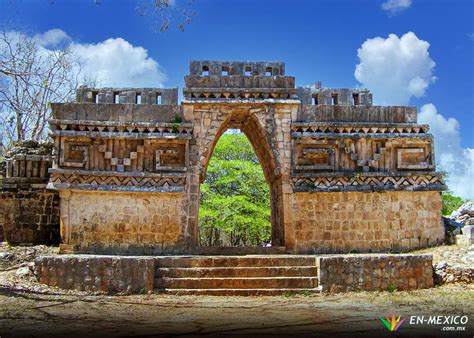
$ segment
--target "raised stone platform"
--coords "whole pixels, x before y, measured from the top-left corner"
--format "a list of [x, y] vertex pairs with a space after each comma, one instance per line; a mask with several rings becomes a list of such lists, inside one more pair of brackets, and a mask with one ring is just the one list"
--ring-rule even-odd
[[357, 255], [259, 255], [225, 256], [118, 256], [76, 255], [44, 256], [36, 259], [36, 270], [39, 281], [48, 285], [62, 288], [113, 293], [138, 293], [152, 291], [171, 294], [216, 295], [272, 295], [292, 293], [305, 293], [388, 290], [406, 290], [433, 287], [432, 255], [386, 254], [362, 254]]

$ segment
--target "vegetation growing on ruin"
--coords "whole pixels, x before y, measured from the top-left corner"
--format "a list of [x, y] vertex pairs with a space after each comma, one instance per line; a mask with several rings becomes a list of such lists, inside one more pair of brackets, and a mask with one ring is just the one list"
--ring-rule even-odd
[[442, 214], [446, 216], [450, 216], [453, 211], [458, 209], [465, 201], [462, 198], [455, 196], [450, 192], [443, 192], [442, 195]]
[[221, 137], [214, 150], [208, 166], [206, 180], [201, 186], [201, 204], [199, 212], [199, 235], [200, 245], [213, 246], [261, 246], [269, 243], [271, 238], [270, 205], [269, 187], [266, 183], [262, 169], [251, 145], [243, 133], [226, 133]]

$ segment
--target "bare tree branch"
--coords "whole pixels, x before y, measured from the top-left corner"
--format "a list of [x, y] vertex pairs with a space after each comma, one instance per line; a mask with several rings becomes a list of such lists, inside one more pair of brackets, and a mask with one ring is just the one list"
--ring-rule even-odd
[[47, 138], [46, 132], [47, 120], [51, 115], [50, 102], [64, 102], [72, 99], [80, 80], [80, 74], [82, 67], [69, 48], [49, 50], [37, 45], [33, 39], [18, 33], [8, 33], [4, 31], [0, 35], [0, 131], [1, 145], [7, 147], [14, 142], [28, 139], [39, 140]]

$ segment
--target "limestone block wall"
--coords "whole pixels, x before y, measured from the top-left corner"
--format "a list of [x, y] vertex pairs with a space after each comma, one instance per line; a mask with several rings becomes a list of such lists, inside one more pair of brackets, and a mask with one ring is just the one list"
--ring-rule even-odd
[[100, 103], [121, 104], [125, 103], [134, 104], [159, 105], [176, 105], [178, 98], [178, 88], [111, 88], [90, 88], [83, 86], [76, 91], [76, 102], [93, 103]]
[[44, 190], [24, 191], [4, 191], [0, 192], [0, 228], [3, 229], [3, 240], [13, 244], [55, 244], [59, 242], [59, 200], [57, 192], [50, 191]]
[[197, 223], [199, 203], [199, 183], [204, 181], [208, 164], [213, 150], [221, 135], [228, 129], [240, 129], [248, 138], [260, 162], [267, 182], [270, 188], [272, 235], [272, 246], [284, 246], [285, 219], [290, 212], [289, 205], [285, 203], [283, 192], [291, 192], [289, 172], [291, 165], [290, 125], [292, 113], [296, 114], [298, 105], [294, 103], [288, 103], [284, 105], [269, 105], [242, 103], [237, 106], [226, 106], [207, 103], [183, 103], [187, 114], [194, 116], [193, 139], [189, 146], [190, 157], [187, 182], [188, 182], [189, 218], [188, 226], [196, 235], [199, 227]]
[[11, 244], [57, 244], [59, 240], [59, 197], [57, 191], [46, 190], [46, 184], [49, 178], [48, 169], [51, 165], [51, 144], [39, 144], [34, 141], [26, 141], [11, 149], [6, 155], [6, 160], [0, 164], [0, 240], [9, 242]]
[[321, 83], [317, 82], [314, 87], [297, 87], [298, 97], [303, 104], [326, 105], [352, 105], [356, 106], [361, 105], [368, 106], [372, 105], [372, 95], [369, 90], [357, 88], [321, 88]]
[[181, 218], [183, 207], [183, 193], [141, 193], [86, 191], [75, 190], [73, 191], [60, 191], [61, 205], [61, 231], [62, 241], [61, 252], [104, 253], [130, 253], [151, 254], [172, 252], [179, 249], [182, 235]]
[[429, 288], [433, 286], [433, 278], [432, 255], [357, 255], [353, 256], [341, 255], [336, 256], [322, 256], [317, 258], [319, 267], [319, 284], [323, 292], [328, 292], [333, 293], [351, 291], [396, 290], [405, 290]]
[[286, 240], [287, 246], [291, 246], [295, 252], [322, 253], [404, 251], [415, 249], [443, 242], [444, 234], [440, 216], [441, 202], [441, 193], [434, 191], [413, 192], [409, 191], [397, 191], [393, 192], [368, 192], [298, 193], [291, 195], [291, 204], [293, 212], [292, 226], [286, 230]]
[[416, 107], [372, 106], [372, 94], [367, 89], [307, 88], [295, 88], [295, 77], [286, 75], [284, 62], [235, 62], [202, 60], [191, 62], [183, 91], [183, 101], [177, 105], [177, 88], [79, 88], [76, 103], [52, 104], [51, 136], [54, 140], [55, 156], [48, 187], [61, 193], [61, 220], [62, 252], [107, 253], [191, 253], [198, 245], [200, 184], [204, 181], [208, 163], [219, 137], [228, 129], [239, 129], [247, 135], [262, 166], [271, 196], [272, 245], [285, 248], [289, 252], [331, 253], [355, 251], [372, 252], [409, 250], [441, 242], [443, 238], [440, 192], [446, 189], [442, 174], [436, 171], [434, 141], [428, 125], [418, 124]]

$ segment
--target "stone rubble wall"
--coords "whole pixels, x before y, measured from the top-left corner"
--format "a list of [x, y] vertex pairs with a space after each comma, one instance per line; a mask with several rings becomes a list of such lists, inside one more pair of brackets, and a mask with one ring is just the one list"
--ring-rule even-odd
[[465, 266], [461, 265], [453, 265], [449, 264], [444, 261], [440, 261], [435, 267], [435, 275], [434, 280], [436, 284], [440, 285], [444, 284], [457, 283], [461, 283], [472, 284], [474, 281], [474, 267]]
[[100, 291], [110, 293], [142, 293], [153, 290], [155, 263], [155, 259], [148, 257], [94, 256], [68, 255], [64, 255], [59, 257], [45, 256], [37, 258], [35, 262], [35, 271], [38, 278], [39, 282], [51, 286], [66, 289], [73, 289], [83, 291]]
[[366, 291], [387, 290], [391, 291], [400, 290], [406, 290], [430, 288], [433, 286], [433, 278], [432, 255], [362, 255], [346, 256], [338, 255], [336, 256], [319, 257], [319, 284], [324, 292], [334, 293], [352, 291]]
[[461, 223], [465, 225], [474, 225], [474, 202], [472, 201], [467, 201], [461, 205], [458, 209], [453, 211], [449, 217], [449, 218], [458, 223]]
[[[287, 76], [252, 76], [232, 75], [223, 77], [221, 76], [212, 76], [188, 75], [185, 79], [186, 88], [192, 88], [221, 89], [223, 92], [238, 88], [243, 89], [273, 89], [271, 90], [284, 89], [288, 90], [294, 88], [296, 78]], [[296, 89], [291, 91], [296, 94]]]
[[441, 206], [441, 194], [437, 192], [401, 192], [368, 193], [360, 192], [308, 193], [299, 193], [292, 196], [292, 202], [293, 218], [292, 227], [286, 230], [286, 244], [295, 248], [295, 252], [320, 253], [405, 251], [417, 249], [442, 243], [444, 239], [444, 233], [439, 213]]

